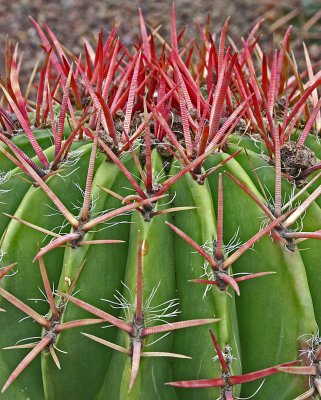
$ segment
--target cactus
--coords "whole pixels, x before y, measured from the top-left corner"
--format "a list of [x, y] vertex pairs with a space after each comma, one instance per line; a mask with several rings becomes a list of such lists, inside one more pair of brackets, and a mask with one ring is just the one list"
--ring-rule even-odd
[[[261, 22], [254, 27], [238, 51], [227, 43], [227, 20], [216, 43], [208, 25], [204, 29], [197, 24], [202, 43], [183, 43], [183, 32], [177, 33], [173, 6], [171, 42], [167, 43], [156, 30], [148, 36], [144, 18], [140, 11], [141, 37], [134, 50], [124, 48], [114, 27], [105, 40], [100, 33], [95, 50], [87, 41], [81, 58], [65, 50], [49, 27], [32, 20], [40, 38], [44, 55], [37, 77], [35, 96], [24, 97], [19, 84], [19, 54], [8, 44], [6, 51], [6, 76], [1, 79], [2, 100], [0, 111], [0, 373], [1, 399], [48, 399], [172, 400], [253, 398], [282, 400], [320, 398], [321, 310], [319, 262], [321, 254], [320, 146], [319, 142], [321, 101], [317, 90], [321, 82], [306, 52], [307, 71], [299, 72], [290, 50], [290, 27], [286, 32], [279, 48], [267, 56], [260, 47], [257, 34]], [[159, 50], [157, 40], [164, 44]]]

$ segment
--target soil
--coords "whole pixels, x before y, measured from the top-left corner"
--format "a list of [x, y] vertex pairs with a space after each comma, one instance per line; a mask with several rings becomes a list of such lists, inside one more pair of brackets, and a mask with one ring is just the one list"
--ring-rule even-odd
[[[13, 43], [19, 42], [19, 47], [24, 53], [20, 77], [22, 84], [26, 84], [39, 53], [39, 38], [28, 16], [47, 23], [66, 47], [77, 53], [81, 51], [84, 37], [94, 43], [98, 33], [102, 28], [105, 33], [109, 31], [116, 21], [119, 25], [119, 33], [124, 43], [128, 46], [136, 39], [140, 32], [138, 12], [138, 8], [141, 8], [148, 24], [153, 27], [162, 26], [159, 32], [165, 38], [169, 39], [171, 1], [120, 0], [122, 1], [100, 0], [0, 0], [0, 66], [2, 73], [4, 66], [4, 45], [7, 35], [12, 39]], [[284, 33], [286, 24], [294, 23], [296, 34], [300, 34], [305, 23], [315, 11], [315, 0], [272, 1], [262, 0], [258, 1], [250, 0], [175, 0], [178, 30], [188, 24], [187, 38], [195, 37], [196, 29], [193, 19], [197, 20], [204, 26], [208, 13], [211, 17], [212, 25], [212, 32], [218, 32], [227, 17], [231, 17], [229, 29], [229, 34], [237, 44], [241, 44], [241, 36], [246, 34], [262, 14], [266, 19], [263, 29], [266, 41], [270, 36], [271, 31]], [[310, 49], [313, 58], [319, 57], [320, 53], [319, 47], [312, 42], [321, 37], [321, 26], [316, 24], [309, 28], [309, 34], [313, 34], [312, 38], [304, 37], [307, 42], [311, 39]], [[284, 23], [279, 22], [281, 17], [287, 19]]]
[[280, 150], [281, 156], [282, 170], [290, 176], [294, 178], [298, 178], [302, 172], [309, 168], [313, 166], [317, 163], [316, 155], [312, 150], [307, 147], [303, 145], [298, 145], [293, 141], [290, 140], [282, 146]]

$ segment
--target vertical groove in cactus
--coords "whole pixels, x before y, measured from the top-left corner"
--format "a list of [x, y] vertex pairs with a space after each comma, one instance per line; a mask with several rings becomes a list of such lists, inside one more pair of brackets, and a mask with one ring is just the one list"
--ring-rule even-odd
[[[301, 336], [315, 331], [316, 323], [312, 301], [303, 261], [298, 252], [291, 253], [280, 246], [273, 243], [267, 236], [261, 240], [252, 251], [248, 252], [233, 265], [236, 273], [252, 273], [262, 271], [272, 271], [277, 274], [268, 276], [253, 282], [244, 283], [241, 294], [236, 300], [237, 314], [239, 318], [242, 358], [242, 364], [244, 372], [265, 368], [261, 360], [269, 360], [269, 364], [273, 365], [281, 362], [285, 359], [295, 359], [298, 350], [289, 344], [296, 342], [296, 346], [304, 345], [305, 338]], [[244, 241], [254, 231], [259, 229], [262, 222], [259, 207], [227, 176], [225, 180], [226, 216], [226, 241], [238, 230], [240, 240]], [[283, 390], [285, 398], [291, 398], [296, 395], [298, 386], [302, 385], [302, 379], [299, 383], [289, 376], [276, 375], [271, 377], [269, 386], [264, 384], [260, 392], [261, 398], [268, 398], [274, 394], [281, 379], [285, 386]], [[226, 167], [226, 171], [231, 173], [259, 195], [248, 176], [243, 169], [242, 165], [233, 160]], [[238, 198], [239, 207], [248, 210], [246, 214], [235, 212], [232, 199]], [[256, 390], [257, 382], [247, 386], [243, 393], [248, 396]], [[210, 179], [213, 197], [215, 197], [216, 179]], [[265, 285], [271, 287], [270, 295], [265, 296]], [[246, 223], [249, 217], [255, 223], [251, 226]], [[270, 343], [278, 343], [271, 352]], [[288, 282], [285, 286], [283, 282]], [[276, 275], [279, 279], [275, 279]]]
[[[217, 317], [224, 311], [224, 318], [215, 328], [218, 340], [223, 349], [230, 347], [238, 359], [233, 365], [232, 371], [239, 374], [241, 370], [239, 363], [240, 358], [238, 326], [235, 307], [234, 294], [227, 296], [225, 292], [216, 287], [209, 288], [189, 282], [190, 280], [200, 278], [205, 272], [209, 273], [210, 266], [205, 264], [201, 256], [193, 253], [193, 249], [180, 238], [176, 236], [174, 241], [175, 245], [176, 265], [176, 277], [178, 284], [178, 291], [182, 312], [179, 318], [194, 318], [198, 316], [204, 317], [212, 312]], [[208, 249], [209, 253], [213, 252], [214, 240], [216, 240], [216, 220], [213, 201], [208, 184], [198, 185], [188, 174], [175, 184], [172, 188], [175, 206], [180, 206], [184, 204], [190, 204], [197, 208], [190, 213], [187, 219], [184, 214], [175, 214], [175, 226], [182, 230], [193, 239]], [[174, 375], [175, 379], [210, 378], [215, 372], [220, 373], [219, 366], [214, 364], [211, 358], [206, 355], [211, 347], [211, 340], [207, 327], [199, 327], [196, 332], [179, 332], [175, 339], [175, 350], [180, 352], [189, 351], [193, 358], [190, 364], [194, 363], [191, 369], [186, 368], [183, 361], [175, 361], [178, 366], [177, 371]], [[182, 398], [196, 398], [200, 396], [211, 398], [219, 395], [219, 391], [211, 389], [193, 390], [182, 390]], [[175, 171], [175, 166], [170, 172]]]
[[101, 33], [94, 47], [86, 40], [82, 57], [67, 51], [48, 26], [32, 20], [40, 39], [43, 53], [29, 98], [24, 97], [19, 86], [19, 53], [7, 42], [4, 76], [0, 80], [0, 400], [48, 399], [108, 400], [231, 400], [241, 398], [268, 400], [316, 399], [321, 397], [320, 281], [321, 235], [321, 177], [319, 73], [306, 52], [306, 69], [299, 70], [290, 45], [291, 27], [286, 30], [280, 46], [268, 54], [259, 43], [260, 21], [240, 44], [229, 41], [227, 20], [216, 38], [209, 23], [203, 28], [197, 22], [198, 39], [188, 43], [183, 32], [177, 32], [173, 5], [170, 41], [165, 41], [157, 30], [149, 30], [140, 10], [141, 39], [131, 48], [126, 48], [114, 27], [106, 37]]

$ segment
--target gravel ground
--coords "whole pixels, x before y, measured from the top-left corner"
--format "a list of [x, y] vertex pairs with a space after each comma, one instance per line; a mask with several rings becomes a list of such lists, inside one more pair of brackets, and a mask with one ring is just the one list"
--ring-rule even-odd
[[[119, 31], [121, 37], [125, 44], [129, 45], [139, 34], [139, 28], [138, 7], [142, 9], [147, 23], [154, 27], [162, 25], [160, 32], [167, 39], [170, 31], [170, 15], [171, 1], [157, 2], [150, 1], [126, 0], [113, 1], [109, 0], [16, 0], [0, 0], [0, 60], [3, 60], [4, 46], [7, 34], [14, 42], [19, 42], [20, 50], [24, 50], [24, 61], [22, 66], [21, 81], [24, 86], [39, 52], [39, 40], [36, 32], [28, 16], [32, 16], [39, 21], [46, 21], [57, 36], [68, 48], [77, 53], [81, 51], [84, 36], [93, 42], [101, 28], [107, 33], [116, 21], [120, 24]], [[264, 14], [266, 19], [264, 26], [265, 38], [270, 37], [269, 31], [277, 32], [279, 29], [277, 25], [280, 17], [290, 14], [291, 19], [285, 25], [294, 22], [296, 31], [302, 33], [302, 27], [312, 14], [321, 9], [320, 1], [311, 0], [275, 1], [262, 0], [258, 1], [250, 0], [175, 0], [178, 29], [188, 24], [187, 37], [192, 37], [197, 33], [192, 19], [197, 19], [201, 24], [205, 23], [208, 13], [211, 17], [213, 31], [219, 31], [227, 16], [231, 16], [229, 34], [239, 44], [241, 36], [246, 34], [260, 16]], [[311, 51], [314, 60], [320, 56], [319, 46], [312, 44]], [[321, 39], [321, 29], [316, 31], [313, 25], [312, 39]], [[282, 25], [280, 30], [284, 33], [285, 29]], [[4, 61], [0, 61], [1, 69]], [[311, 14], [306, 13], [307, 8]], [[304, 39], [310, 41], [310, 37]]]

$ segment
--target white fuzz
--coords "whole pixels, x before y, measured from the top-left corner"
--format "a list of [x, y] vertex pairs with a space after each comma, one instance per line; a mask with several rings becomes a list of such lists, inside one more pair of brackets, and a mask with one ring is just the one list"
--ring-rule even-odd
[[35, 339], [40, 339], [43, 337], [39, 336], [40, 337], [34, 336], [36, 337], [29, 337], [18, 340], [15, 344], [16, 345], [17, 345], [22, 342]]
[[7, 252], [4, 252], [1, 248], [0, 250], [0, 262], [1, 262], [3, 258], [6, 253]]
[[[7, 193], [11, 191], [13, 189], [1, 189], [1, 185], [2, 185], [8, 181], [10, 177], [10, 172], [7, 173], [3, 172], [0, 171], [0, 196]], [[7, 204], [4, 202], [0, 201], [0, 204]]]
[[254, 398], [255, 395], [256, 397], [256, 394], [260, 391], [262, 387], [265, 382], [266, 378], [264, 378], [262, 382], [259, 386], [258, 388], [251, 396], [247, 397], [240, 397], [234, 396], [235, 399], [240, 400], [248, 400]]
[[[171, 299], [157, 305], [152, 305], [155, 296], [160, 286], [160, 281], [152, 290], [149, 296], [144, 303], [143, 308], [145, 327], [153, 325], [157, 322], [164, 323], [170, 323], [167, 319], [176, 317], [180, 312], [178, 309], [178, 299]], [[101, 299], [102, 300], [108, 302], [111, 307], [115, 309], [122, 309], [125, 315], [119, 318], [123, 319], [126, 323], [131, 323], [136, 309], [136, 301], [129, 287], [123, 282], [125, 295], [117, 290], [113, 300]]]
[[321, 339], [320, 334], [318, 326], [316, 329], [316, 333], [314, 335], [310, 334], [306, 334], [299, 337], [298, 339], [299, 339], [305, 336], [308, 336], [308, 340], [307, 338], [306, 343], [308, 345], [308, 349], [300, 350], [300, 354], [303, 355], [310, 360], [311, 364], [311, 366], [314, 362], [317, 350], [321, 344]]

